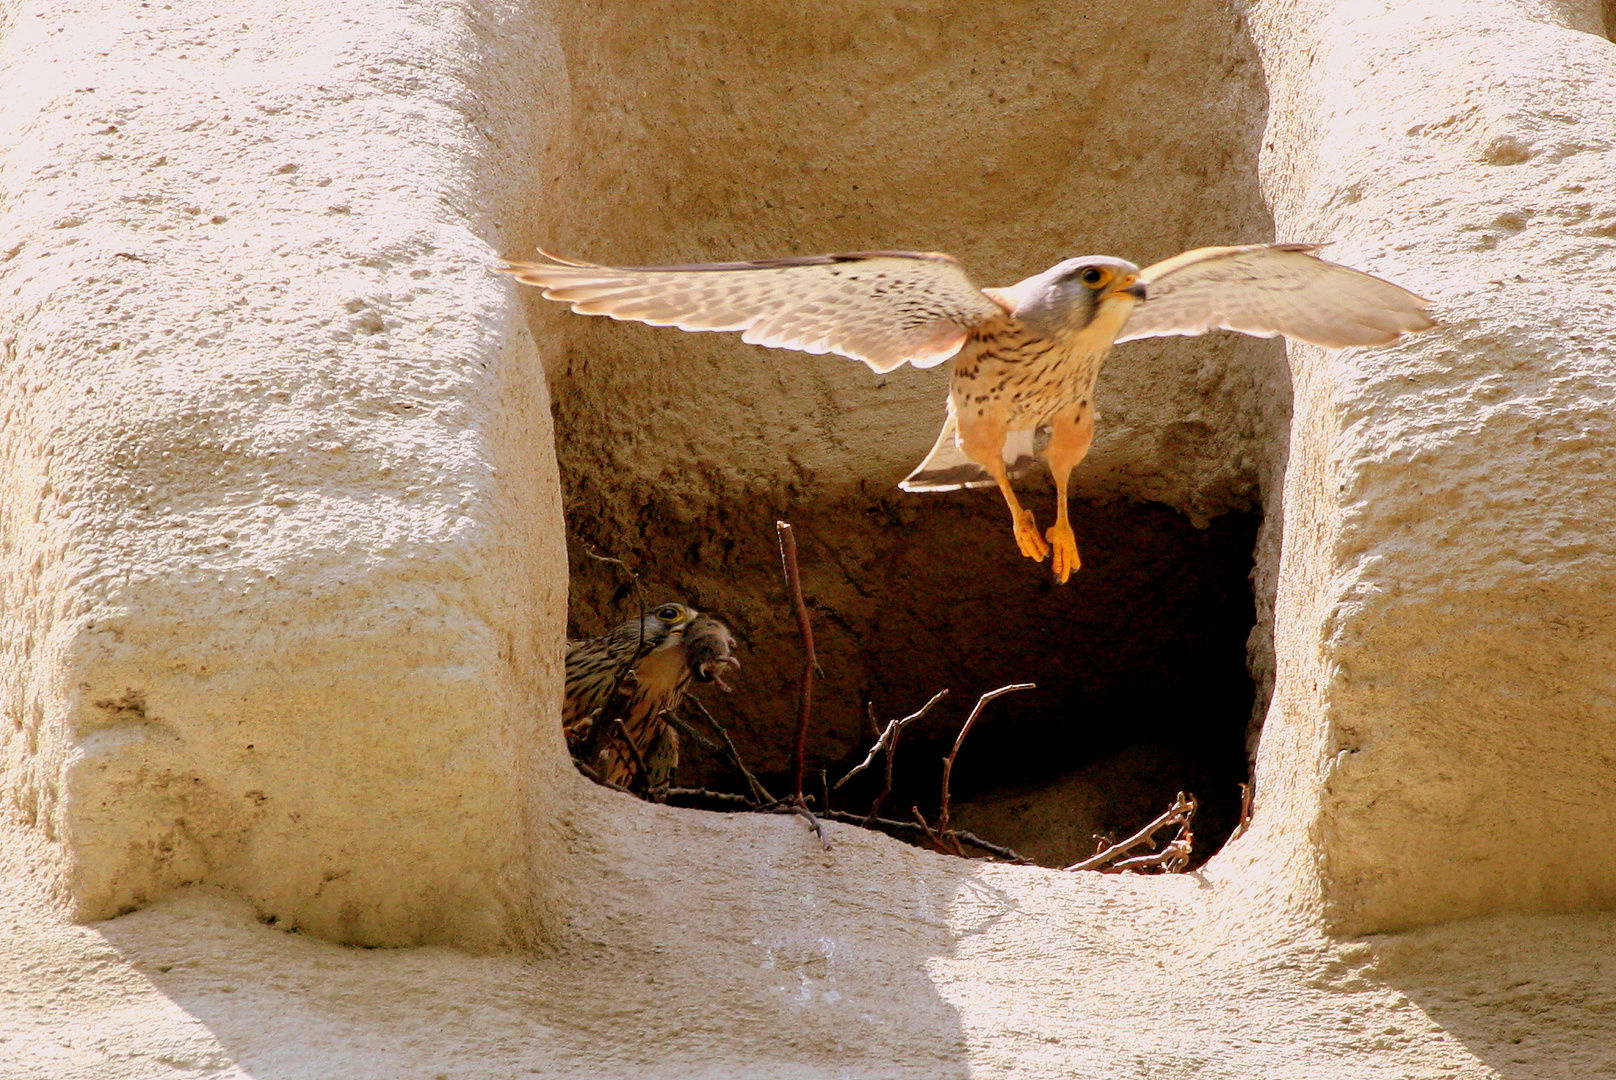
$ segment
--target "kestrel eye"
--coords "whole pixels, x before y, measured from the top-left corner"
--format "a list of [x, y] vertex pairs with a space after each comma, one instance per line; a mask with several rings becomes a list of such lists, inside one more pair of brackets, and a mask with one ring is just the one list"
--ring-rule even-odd
[[1081, 271], [1079, 276], [1081, 281], [1086, 284], [1092, 286], [1097, 286], [1103, 283], [1107, 278], [1106, 273], [1100, 269], [1092, 267], [1088, 267]]
[[672, 606], [666, 606], [657, 612], [658, 617], [666, 621], [670, 621], [678, 619], [681, 613], [679, 608]]

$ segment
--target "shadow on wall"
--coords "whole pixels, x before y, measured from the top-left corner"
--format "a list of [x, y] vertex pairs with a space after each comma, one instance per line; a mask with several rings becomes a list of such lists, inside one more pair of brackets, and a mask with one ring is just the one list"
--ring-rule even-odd
[[[195, 1069], [235, 1066], [256, 1077], [337, 1076], [359, 1080], [442, 1075], [491, 1078], [529, 1075], [596, 1080], [706, 1075], [716, 1060], [755, 1075], [934, 1079], [971, 1076], [959, 1010], [938, 993], [929, 965], [1016, 911], [1016, 901], [980, 879], [971, 863], [938, 859], [867, 834], [838, 839], [836, 851], [822, 852], [795, 818], [732, 819], [689, 811], [629, 807], [621, 796], [609, 796], [615, 818], [658, 831], [669, 847], [624, 864], [595, 859], [588, 899], [574, 906], [566, 931], [541, 960], [508, 956], [474, 957], [451, 949], [359, 950], [283, 932], [255, 921], [248, 906], [214, 889], [190, 889], [96, 929], [165, 998], [202, 1026], [197, 1039], [219, 1049], [177, 1049], [172, 1021], [157, 1052]], [[121, 1048], [140, 1056], [144, 1032], [129, 1031]], [[713, 855], [698, 867], [687, 859], [690, 844]], [[868, 875], [874, 857], [892, 869], [890, 875]]]
[[[1548, 1076], [1616, 1076], [1616, 1017], [1609, 1005], [1616, 996], [1616, 920], [1608, 915], [1573, 916], [1499, 916], [1470, 919], [1410, 932], [1369, 938], [1360, 948], [1361, 969], [1353, 974], [1394, 988], [1503, 1080], [1535, 1080]], [[1393, 1044], [1410, 1039], [1416, 1032], [1389, 1031]]]
[[[937, 757], [979, 692], [1010, 681], [1037, 681], [1039, 692], [994, 706], [962, 760], [959, 786], [985, 829], [1020, 838], [1049, 863], [1092, 852], [1092, 834], [1129, 832], [1187, 787], [1202, 799], [1202, 856], [1232, 829], [1245, 773], [1244, 732], [1254, 701], [1245, 655], [1255, 618], [1250, 581], [1263, 491], [1277, 489], [1290, 391], [1278, 344], [1233, 337], [1126, 344], [1102, 376], [1097, 446], [1078, 473], [1075, 521], [1087, 565], [1065, 588], [1017, 554], [996, 493], [902, 496], [894, 485], [929, 449], [942, 413], [943, 373], [902, 370], [882, 379], [850, 360], [758, 350], [730, 338], [580, 318], [528, 297], [556, 401], [557, 441], [571, 535], [573, 634], [597, 634], [628, 613], [616, 569], [585, 554], [613, 555], [642, 571], [652, 602], [682, 597], [733, 622], [747, 647], [735, 698], [714, 703], [758, 770], [784, 769], [799, 651], [782, 598], [771, 523], [780, 516], [798, 525], [824, 665], [810, 769], [845, 770], [869, 745], [866, 705], [884, 721], [948, 686], [954, 699], [912, 737], [901, 797], [935, 806]], [[1266, 107], [1259, 66], [1234, 13], [1190, 6], [1144, 18], [1110, 5], [1076, 5], [1061, 15], [1015, 3], [940, 7], [844, 4], [831, 11], [778, 1], [741, 7], [667, 0], [646, 6], [584, 4], [562, 15], [574, 121], [545, 246], [584, 258], [637, 263], [887, 247], [952, 251], [986, 284], [1004, 284], [1074, 254], [1097, 250], [1148, 262], [1196, 245], [1269, 239], [1273, 230], [1257, 189], [1256, 158]], [[679, 782], [720, 784], [719, 766], [694, 754]], [[1029, 799], [1028, 787], [1054, 783], [1053, 802]], [[1033, 493], [1046, 525], [1051, 497]]]

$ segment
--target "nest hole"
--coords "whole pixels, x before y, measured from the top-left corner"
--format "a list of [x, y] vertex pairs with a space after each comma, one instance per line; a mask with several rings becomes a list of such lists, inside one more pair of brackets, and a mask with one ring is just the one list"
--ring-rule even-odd
[[[1230, 335], [1124, 344], [1101, 373], [1095, 449], [1077, 471], [1073, 518], [1085, 565], [1065, 586], [1018, 552], [997, 492], [905, 495], [894, 488], [935, 439], [945, 392], [941, 372], [902, 369], [880, 378], [851, 361], [762, 351], [723, 334], [694, 334], [579, 317], [527, 296], [551, 391], [572, 561], [571, 633], [597, 635], [632, 612], [621, 571], [587, 552], [619, 557], [638, 571], [646, 604], [680, 598], [729, 622], [742, 644], [734, 694], [699, 692], [772, 791], [786, 791], [802, 651], [781, 578], [773, 521], [793, 522], [822, 665], [808, 746], [809, 794], [862, 759], [881, 724], [948, 688], [951, 696], [903, 737], [887, 813], [937, 812], [941, 760], [979, 693], [1012, 682], [1038, 685], [990, 704], [962, 750], [954, 777], [955, 823], [1051, 866], [1092, 853], [1095, 836], [1124, 836], [1166, 809], [1180, 789], [1198, 796], [1195, 861], [1213, 853], [1237, 822], [1254, 690], [1246, 665], [1255, 614], [1251, 578], [1260, 507], [1281, 478], [1290, 389], [1279, 345]], [[1036, 5], [997, 2], [912, 11], [872, 2], [827, 9], [658, 0], [649, 7], [587, 3], [558, 25], [573, 122], [543, 132], [546, 201], [534, 210], [531, 241], [586, 260], [638, 264], [883, 248], [951, 251], [983, 285], [1007, 285], [1075, 254], [1109, 253], [1147, 264], [1193, 247], [1273, 238], [1256, 171], [1268, 110], [1261, 65], [1235, 9], [1188, 4], [1152, 12], [1094, 4], [1056, 20]], [[686, 742], [680, 784], [741, 791], [731, 767]], [[859, 778], [834, 794], [836, 807], [866, 811], [879, 775]], [[1258, 590], [1271, 591], [1278, 535], [1266, 531]], [[1026, 494], [1047, 526], [1053, 493], [1034, 480]], [[1261, 632], [1250, 650], [1260, 668], [1268, 651]]]
[[[734, 509], [711, 522], [685, 526], [646, 508], [641, 529], [640, 589], [651, 603], [678, 596], [728, 621], [740, 639], [742, 664], [732, 695], [700, 689], [702, 703], [728, 729], [749, 767], [777, 794], [788, 792], [802, 654], [772, 529], [777, 511], [797, 528], [801, 576], [820, 662], [808, 745], [806, 790], [822, 807], [829, 787], [866, 756], [880, 724], [915, 711], [939, 689], [951, 695], [903, 734], [882, 816], [908, 820], [913, 806], [934, 821], [940, 804], [941, 761], [980, 694], [1008, 683], [1034, 682], [1037, 689], [1001, 698], [987, 706], [957, 757], [951, 786], [954, 824], [1045, 866], [1065, 866], [1093, 853], [1099, 839], [1120, 839], [1161, 813], [1181, 790], [1198, 798], [1194, 865], [1216, 851], [1237, 824], [1246, 772], [1245, 735], [1255, 695], [1245, 656], [1255, 617], [1250, 580], [1259, 515], [1228, 512], [1200, 528], [1166, 506], [1125, 501], [1073, 506], [1084, 564], [1068, 585], [1053, 584], [1046, 567], [1019, 556], [997, 492], [964, 492], [779, 508]], [[574, 633], [595, 634], [635, 603], [617, 567], [588, 557], [599, 539], [576, 535], [574, 545]], [[744, 793], [744, 781], [730, 763], [686, 739], [677, 781], [680, 786]], [[884, 781], [882, 761], [828, 796], [835, 809], [866, 814]]]

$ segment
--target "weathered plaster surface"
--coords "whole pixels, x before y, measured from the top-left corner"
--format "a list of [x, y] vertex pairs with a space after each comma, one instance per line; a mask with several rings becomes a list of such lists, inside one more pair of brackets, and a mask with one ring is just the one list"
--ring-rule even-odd
[[1282, 235], [1334, 236], [1339, 257], [1382, 266], [1436, 299], [1445, 327], [1395, 350], [1344, 353], [1291, 349], [1296, 411], [1285, 497], [1286, 549], [1279, 577], [1279, 732], [1258, 766], [1285, 818], [1316, 819], [1325, 901], [1341, 929], [1384, 930], [1488, 911], [1606, 909], [1616, 902], [1616, 863], [1598, 846], [1616, 823], [1616, 664], [1616, 545], [1608, 525], [1616, 513], [1615, 312], [1611, 288], [1616, 259], [1616, 47], [1594, 34], [1591, 10], [1559, 23], [1546, 5], [1261, 3], [1252, 8], [1253, 35], [1264, 55], [1272, 105], [1264, 152], [1264, 188]]
[[[0, 511], [6, 797], [16, 813], [51, 838], [56, 891], [82, 919], [114, 916], [191, 881], [239, 889], [267, 916], [348, 942], [502, 944], [533, 935], [552, 846], [539, 823], [535, 755], [554, 760], [555, 648], [566, 592], [547, 404], [530, 341], [486, 264], [502, 227], [489, 208], [527, 205], [490, 163], [534, 136], [487, 119], [490, 88], [458, 75], [444, 56], [475, 53], [477, 33], [462, 10], [387, 9], [388, 48], [375, 49], [364, 9], [258, 12], [245, 6], [13, 4], [6, 28], [0, 173], [6, 193], [0, 270], [7, 494]], [[544, 41], [534, 41], [533, 77], [545, 69]]]

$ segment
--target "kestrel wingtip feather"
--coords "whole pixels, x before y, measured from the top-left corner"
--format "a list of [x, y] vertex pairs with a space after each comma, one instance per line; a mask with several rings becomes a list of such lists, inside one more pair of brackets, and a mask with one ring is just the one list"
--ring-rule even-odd
[[599, 268], [598, 264], [577, 260], [556, 254], [541, 247], [535, 247], [535, 251], [542, 257], [554, 263], [564, 266], [585, 269]]

